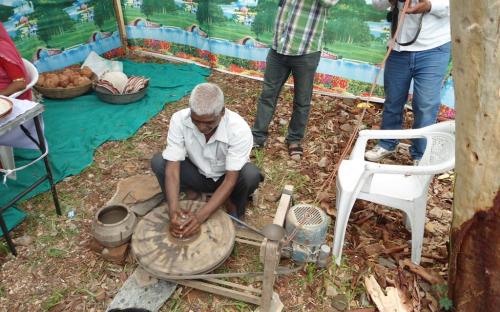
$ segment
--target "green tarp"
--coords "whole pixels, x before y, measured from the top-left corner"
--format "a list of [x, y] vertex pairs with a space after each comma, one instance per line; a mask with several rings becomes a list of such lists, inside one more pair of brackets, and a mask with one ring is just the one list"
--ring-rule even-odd
[[[121, 140], [130, 137], [146, 122], [162, 110], [165, 103], [176, 101], [188, 94], [198, 84], [204, 82], [206, 77], [210, 74], [210, 70], [194, 65], [185, 65], [138, 63], [124, 61], [124, 71], [128, 76], [133, 75], [149, 77], [150, 81], [148, 93], [141, 101], [126, 105], [113, 105], [102, 102], [93, 94], [83, 96], [69, 100], [43, 100], [46, 110], [43, 116], [45, 127], [45, 133], [49, 146], [49, 156], [55, 179], [59, 181], [68, 176], [77, 174], [92, 163], [94, 150], [103, 143], [110, 140]], [[34, 165], [17, 173], [17, 180], [13, 181], [9, 179], [6, 185], [0, 185], [0, 205], [6, 203], [44, 173], [43, 161], [40, 161]], [[37, 157], [38, 154], [31, 150], [15, 150], [16, 165], [20, 166]], [[25, 199], [36, 195], [49, 189], [49, 184], [46, 182], [30, 193]]]

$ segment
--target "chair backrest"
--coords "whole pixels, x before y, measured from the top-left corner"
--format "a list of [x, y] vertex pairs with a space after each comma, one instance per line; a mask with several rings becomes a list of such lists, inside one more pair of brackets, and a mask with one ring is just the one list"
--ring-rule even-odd
[[23, 58], [23, 62], [28, 76], [28, 82], [26, 87], [22, 90], [10, 95], [11, 98], [16, 98], [25, 92], [30, 89], [37, 83], [39, 76], [38, 70], [36, 68], [32, 63]]
[[424, 134], [427, 140], [426, 150], [425, 151], [420, 162], [420, 165], [434, 165], [449, 161], [454, 161], [455, 155], [455, 121], [447, 121], [427, 127], [428, 132]]

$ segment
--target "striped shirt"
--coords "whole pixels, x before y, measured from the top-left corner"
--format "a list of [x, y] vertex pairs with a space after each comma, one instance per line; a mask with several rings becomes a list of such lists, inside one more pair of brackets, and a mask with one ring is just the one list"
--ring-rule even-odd
[[287, 55], [303, 55], [315, 52], [321, 51], [324, 24], [326, 20], [328, 8], [336, 4], [340, 0], [281, 0], [277, 14], [275, 24], [275, 33], [272, 47], [277, 53]]

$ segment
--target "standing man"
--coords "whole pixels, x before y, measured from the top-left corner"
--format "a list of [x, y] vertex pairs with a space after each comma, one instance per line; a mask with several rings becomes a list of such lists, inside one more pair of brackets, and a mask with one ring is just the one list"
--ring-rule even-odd
[[[393, 50], [390, 55], [385, 66], [384, 77], [385, 102], [383, 108], [382, 124], [381, 129], [402, 129], [404, 106], [407, 101], [411, 82], [413, 79], [413, 93], [412, 108], [414, 117], [413, 128], [421, 128], [435, 123], [441, 102], [440, 90], [449, 63], [451, 46], [449, 0], [410, 0], [411, 3]], [[365, 153], [366, 160], [377, 161], [395, 152], [398, 144], [398, 140], [380, 140], [377, 146]], [[374, 6], [380, 9], [386, 9], [391, 6], [393, 30], [398, 17], [396, 12], [401, 12], [404, 5], [404, 0], [372, 0]], [[426, 139], [413, 139], [410, 154], [416, 166], [425, 151]]]
[[263, 147], [267, 138], [269, 125], [273, 117], [281, 88], [292, 73], [294, 81], [294, 89], [293, 112], [288, 128], [288, 133], [286, 138], [290, 156], [302, 156], [303, 150], [301, 144], [308, 121], [314, 76], [320, 59], [323, 31], [327, 15], [328, 8], [336, 4], [339, 0], [280, 0], [279, 7], [276, 18], [275, 31], [272, 47], [268, 53], [262, 93], [259, 99], [256, 118], [252, 130], [254, 147]]
[[[251, 194], [255, 191], [262, 179], [261, 175], [257, 167], [248, 161], [252, 146], [252, 137], [250, 128], [243, 118], [236, 113], [224, 107], [224, 96], [221, 89], [217, 85], [210, 83], [203, 83], [196, 86], [192, 92], [189, 101], [189, 107], [174, 113], [170, 121], [166, 147], [162, 154], [155, 155], [151, 162], [152, 169], [156, 176], [168, 203], [172, 232], [176, 237], [188, 237], [197, 231], [201, 224], [216, 210], [225, 203], [229, 214], [239, 218], [243, 217], [245, 213], [245, 207]], [[191, 199], [195, 199], [198, 192], [213, 193], [208, 202], [194, 214], [187, 215], [179, 209], [179, 194], [180, 190], [190, 194]]]

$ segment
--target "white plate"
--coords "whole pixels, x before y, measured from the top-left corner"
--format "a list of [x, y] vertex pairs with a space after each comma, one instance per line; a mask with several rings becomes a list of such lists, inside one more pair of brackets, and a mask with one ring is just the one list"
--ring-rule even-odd
[[1, 118], [7, 115], [12, 111], [13, 105], [11, 101], [5, 98], [0, 98], [0, 118]]

